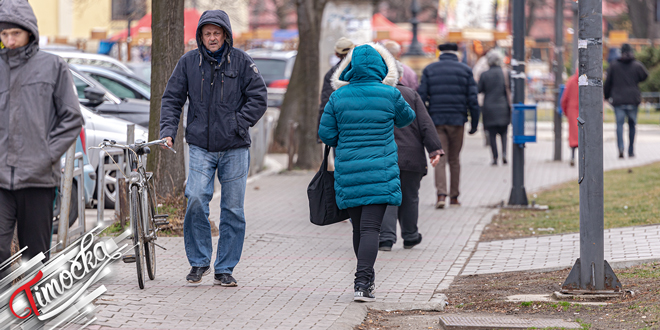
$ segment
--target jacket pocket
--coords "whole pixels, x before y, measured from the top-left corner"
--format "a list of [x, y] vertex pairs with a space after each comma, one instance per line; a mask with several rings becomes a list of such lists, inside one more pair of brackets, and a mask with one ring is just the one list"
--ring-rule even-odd
[[238, 102], [240, 99], [240, 85], [238, 77], [238, 70], [226, 70], [221, 75], [222, 79], [221, 94], [221, 102], [234, 106], [234, 105], [238, 106]]

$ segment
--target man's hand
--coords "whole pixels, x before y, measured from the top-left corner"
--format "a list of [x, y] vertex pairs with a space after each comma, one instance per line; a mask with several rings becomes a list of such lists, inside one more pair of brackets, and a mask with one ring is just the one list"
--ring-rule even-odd
[[477, 128], [475, 127], [474, 127], [467, 133], [470, 135], [472, 135], [476, 133], [477, 132]]
[[[167, 146], [171, 148], [173, 145], [172, 138], [170, 137], [165, 137], [164, 139], [166, 140]], [[166, 149], [166, 147], [164, 146], [161, 147], [164, 149]]]
[[437, 155], [432, 158], [431, 159], [431, 165], [434, 167], [438, 164], [440, 159], [441, 155]]

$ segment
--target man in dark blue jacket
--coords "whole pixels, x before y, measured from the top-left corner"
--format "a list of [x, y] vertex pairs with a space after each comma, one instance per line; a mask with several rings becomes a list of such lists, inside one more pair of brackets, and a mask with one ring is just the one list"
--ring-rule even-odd
[[479, 118], [478, 92], [472, 71], [467, 65], [460, 62], [458, 56], [458, 46], [452, 42], [438, 46], [441, 53], [438, 61], [427, 66], [423, 71], [421, 82], [418, 91], [424, 103], [428, 103], [428, 111], [436, 127], [442, 145], [446, 153], [446, 157], [442, 157], [439, 164], [435, 168], [435, 182], [437, 194], [436, 208], [444, 208], [447, 194], [446, 173], [445, 165], [448, 161], [451, 177], [450, 196], [452, 205], [460, 205], [458, 200], [460, 169], [459, 157], [463, 142], [464, 134], [464, 125], [467, 120], [469, 110], [471, 121], [471, 128], [468, 134], [474, 134], [477, 130]]
[[160, 137], [167, 139], [170, 147], [176, 136], [179, 120], [184, 103], [189, 100], [185, 137], [190, 146], [190, 169], [185, 192], [188, 202], [184, 223], [184, 240], [187, 257], [192, 269], [185, 279], [192, 285], [201, 284], [202, 276], [209, 273], [212, 254], [212, 242], [209, 215], [209, 203], [213, 196], [215, 172], [222, 186], [220, 226], [220, 234], [214, 267], [215, 275], [214, 284], [225, 286], [237, 286], [232, 273], [241, 256], [245, 232], [244, 199], [250, 157], [249, 152], [250, 141], [249, 127], [255, 125], [267, 108], [267, 94], [265, 82], [251, 58], [244, 52], [233, 47], [232, 32], [229, 17], [223, 10], [212, 10], [203, 13], [198, 23], [197, 38], [198, 49], [190, 51], [182, 56], [168, 82], [161, 104]]

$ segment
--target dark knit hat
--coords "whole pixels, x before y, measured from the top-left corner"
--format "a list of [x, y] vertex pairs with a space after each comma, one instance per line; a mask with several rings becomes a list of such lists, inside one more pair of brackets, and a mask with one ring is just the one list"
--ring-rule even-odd
[[621, 53], [634, 53], [633, 49], [630, 44], [624, 43], [621, 47]]
[[7, 29], [18, 28], [29, 32], [29, 30], [22, 26], [9, 22], [0, 22], [0, 31]]
[[438, 48], [441, 52], [448, 51], [458, 51], [458, 47], [456, 43], [446, 43], [439, 45]]

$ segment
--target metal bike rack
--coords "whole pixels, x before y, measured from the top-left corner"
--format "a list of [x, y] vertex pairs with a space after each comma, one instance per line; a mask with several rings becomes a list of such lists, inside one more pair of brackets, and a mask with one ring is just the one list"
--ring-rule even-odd
[[[65, 169], [64, 174], [61, 179], [61, 194], [60, 215], [58, 231], [58, 239], [61, 243], [56, 250], [60, 251], [68, 246], [70, 236], [86, 233], [84, 190], [84, 174], [83, 169], [84, 165], [82, 152], [75, 152], [75, 141], [67, 151], [65, 161]], [[78, 182], [76, 195], [78, 200], [78, 218], [79, 226], [69, 232], [69, 221], [71, 198], [71, 191], [74, 177], [78, 177]], [[75, 163], [78, 166], [74, 167]]]

